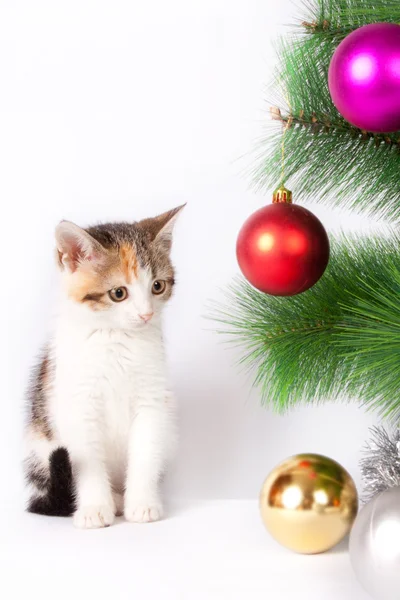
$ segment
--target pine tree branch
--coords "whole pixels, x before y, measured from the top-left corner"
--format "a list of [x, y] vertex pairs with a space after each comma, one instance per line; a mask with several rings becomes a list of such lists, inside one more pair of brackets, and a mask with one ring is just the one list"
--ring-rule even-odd
[[336, 38], [340, 41], [355, 29], [369, 23], [385, 22], [400, 23], [400, 8], [398, 0], [375, 0], [372, 4], [370, 0], [309, 0], [304, 3], [304, 8], [308, 13], [304, 20], [300, 23], [308, 34], [319, 35], [330, 35]]
[[392, 419], [400, 417], [400, 312], [399, 308], [400, 282], [400, 237], [393, 235], [388, 239], [372, 238], [342, 238], [333, 241], [331, 260], [323, 277], [314, 287], [302, 294], [289, 298], [268, 296], [257, 291], [242, 279], [235, 280], [227, 294], [226, 303], [216, 306], [212, 316], [220, 325], [220, 332], [242, 348], [243, 354], [241, 362], [254, 373], [254, 384], [260, 389], [262, 401], [282, 412], [301, 402], [317, 403], [327, 400], [354, 399]]
[[[309, 14], [306, 22], [306, 34], [289, 36], [280, 46], [280, 66], [277, 71], [274, 83], [275, 95], [274, 104], [279, 107], [280, 121], [292, 125], [285, 138], [285, 155], [287, 183], [299, 201], [311, 201], [354, 209], [367, 214], [396, 220], [400, 219], [400, 132], [384, 135], [363, 131], [351, 126], [337, 111], [331, 100], [327, 82], [329, 64], [334, 51], [343, 36], [359, 26], [376, 21], [400, 22], [400, 2], [392, 0], [378, 0], [371, 9], [366, 0], [314, 0], [307, 5]], [[282, 130], [275, 129], [270, 125], [255, 152], [255, 167], [250, 171], [258, 188], [272, 190], [280, 179]]]
[[376, 147], [385, 144], [389, 146], [397, 146], [400, 150], [400, 134], [390, 135], [392, 134], [379, 134], [370, 132], [354, 127], [346, 121], [342, 120], [336, 122], [332, 122], [328, 115], [320, 116], [313, 112], [307, 116], [303, 109], [297, 114], [292, 112], [283, 115], [279, 107], [271, 107], [270, 111], [272, 120], [280, 121], [284, 130], [293, 126], [309, 127], [312, 133], [318, 133], [323, 132], [328, 134], [336, 130], [347, 133], [353, 139], [358, 139], [363, 141], [367, 141], [373, 139]]
[[331, 25], [330, 24], [328, 20], [324, 19], [323, 21], [317, 22], [319, 21], [314, 21], [310, 23], [305, 21], [304, 20], [302, 24], [305, 29], [307, 33], [309, 33], [313, 34], [322, 32], [324, 33], [330, 30]]

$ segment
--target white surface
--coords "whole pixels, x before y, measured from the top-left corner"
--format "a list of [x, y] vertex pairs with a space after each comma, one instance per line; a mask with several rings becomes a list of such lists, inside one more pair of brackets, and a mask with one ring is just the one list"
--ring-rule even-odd
[[368, 596], [360, 588], [352, 572], [347, 551], [347, 541], [331, 552], [314, 556], [303, 556], [292, 553], [276, 544], [265, 530], [258, 513], [257, 503], [253, 501], [210, 501], [201, 503], [182, 504], [174, 509], [167, 520], [155, 524], [134, 525], [121, 521], [106, 530], [79, 531], [74, 529], [70, 519], [53, 519], [12, 513], [3, 526], [0, 541], [0, 596], [6, 598], [29, 598], [33, 600], [65, 600], [89, 598], [111, 598], [115, 600], [189, 600], [322, 600], [368, 600]]

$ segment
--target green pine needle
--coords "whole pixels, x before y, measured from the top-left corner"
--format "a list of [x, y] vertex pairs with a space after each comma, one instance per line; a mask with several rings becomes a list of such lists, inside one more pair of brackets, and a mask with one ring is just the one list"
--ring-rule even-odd
[[302, 24], [305, 25], [308, 32], [325, 37], [328, 35], [335, 38], [340, 41], [355, 29], [369, 23], [387, 22], [400, 23], [400, 6], [398, 0], [306, 0], [303, 2], [306, 15]]
[[324, 275], [316, 285], [305, 293], [291, 297], [273, 297], [257, 291], [241, 278], [234, 281], [227, 293], [227, 303], [216, 307], [212, 317], [221, 324], [221, 331], [245, 351], [241, 362], [254, 372], [254, 385], [260, 389], [263, 402], [280, 411], [284, 411], [302, 402], [313, 403], [340, 398], [355, 399], [393, 419], [400, 417], [400, 237], [392, 235], [389, 239], [368, 238], [360, 239], [341, 238], [333, 242], [330, 262]]
[[376, 0], [371, 7], [371, 1], [361, 0], [315, 0], [306, 4], [308, 12], [303, 23], [303, 34], [293, 34], [281, 42], [279, 50], [280, 65], [277, 71], [274, 83], [275, 97], [274, 102], [280, 111], [280, 126], [274, 130], [268, 127], [266, 134], [257, 147], [255, 163], [252, 174], [257, 186], [270, 191], [280, 182], [282, 127], [290, 119], [291, 124], [285, 135], [285, 165], [286, 178], [298, 201], [310, 201], [356, 209], [363, 213], [397, 220], [400, 216], [400, 132], [378, 135], [361, 131], [345, 121], [335, 108], [330, 97], [327, 80], [330, 61], [336, 47], [347, 34], [360, 26], [381, 21], [400, 23], [400, 2], [396, 0]]

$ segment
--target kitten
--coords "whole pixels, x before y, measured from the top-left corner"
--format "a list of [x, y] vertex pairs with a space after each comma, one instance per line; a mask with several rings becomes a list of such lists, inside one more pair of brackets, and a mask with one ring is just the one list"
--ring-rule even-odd
[[160, 519], [164, 513], [158, 483], [173, 452], [176, 439], [173, 396], [168, 389], [161, 325], [162, 309], [171, 296], [174, 284], [174, 272], [170, 259], [173, 225], [182, 206], [164, 214], [135, 223], [105, 224], [85, 229], [65, 220], [56, 227], [57, 261], [61, 271], [62, 291], [59, 314], [53, 338], [44, 352], [34, 376], [29, 401], [29, 418], [26, 430], [27, 452], [26, 475], [30, 491], [28, 510], [35, 513], [64, 516], [74, 514], [74, 524], [81, 528], [94, 528], [112, 525], [115, 515], [123, 513], [128, 521], [147, 522]]

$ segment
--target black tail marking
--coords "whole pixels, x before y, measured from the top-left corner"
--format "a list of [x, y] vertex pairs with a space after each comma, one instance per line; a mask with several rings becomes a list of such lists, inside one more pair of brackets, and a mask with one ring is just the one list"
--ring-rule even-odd
[[50, 478], [47, 489], [47, 493], [43, 496], [31, 499], [28, 507], [28, 511], [34, 513], [52, 516], [71, 516], [75, 510], [75, 502], [74, 485], [71, 464], [67, 449], [62, 447], [53, 451], [50, 457]]

